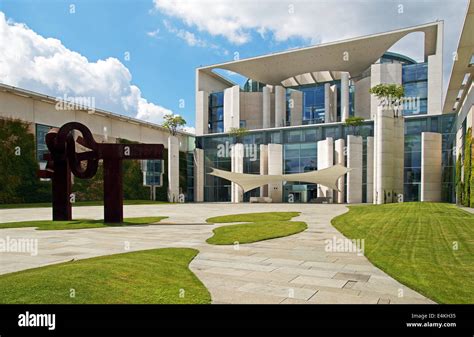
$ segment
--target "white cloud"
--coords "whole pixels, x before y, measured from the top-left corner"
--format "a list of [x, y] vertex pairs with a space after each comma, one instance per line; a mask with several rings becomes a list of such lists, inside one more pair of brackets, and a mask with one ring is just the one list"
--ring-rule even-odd
[[4, 13], [0, 12], [0, 76], [0, 82], [57, 97], [70, 96], [77, 96], [94, 97], [96, 107], [105, 109], [113, 112], [143, 119], [156, 123], [161, 123], [163, 114], [171, 111], [144, 99], [140, 90], [137, 86], [131, 84], [132, 76], [128, 69], [118, 59], [110, 57], [104, 60], [100, 59], [95, 62], [90, 61], [79, 53], [70, 50], [63, 45], [60, 40], [41, 36], [23, 24], [6, 20]]
[[157, 30], [150, 31], [146, 33], [149, 37], [156, 38], [158, 38], [159, 37], [160, 29], [155, 29]]
[[228, 55], [228, 51], [215, 44], [207, 42], [207, 41], [199, 38], [193, 33], [189, 31], [183, 29], [179, 29], [174, 26], [167, 20], [163, 20], [163, 24], [169, 32], [175, 34], [179, 38], [185, 41], [189, 46], [196, 47], [207, 48], [212, 49], [224, 55]]
[[[282, 42], [292, 38], [302, 39], [309, 44], [329, 42], [411, 26], [439, 20], [445, 20], [445, 58], [444, 73], [446, 81], [451, 67], [451, 55], [455, 51], [466, 8], [467, 0], [448, 1], [444, 0], [417, 1], [343, 0], [318, 1], [298, 0], [285, 1], [277, 0], [244, 1], [226, 0], [202, 0], [198, 1], [180, 0], [154, 0], [154, 9], [179, 20], [189, 27], [214, 36], [222, 36], [235, 45], [240, 45], [251, 42], [253, 35], [272, 41]], [[409, 35], [391, 49], [419, 60], [422, 56], [423, 43], [419, 36]]]

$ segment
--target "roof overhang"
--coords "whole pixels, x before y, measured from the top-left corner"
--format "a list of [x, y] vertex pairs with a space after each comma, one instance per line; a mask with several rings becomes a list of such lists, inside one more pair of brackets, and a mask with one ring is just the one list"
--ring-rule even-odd
[[288, 51], [203, 67], [197, 70], [206, 73], [212, 73], [214, 69], [226, 69], [263, 83], [271, 85], [280, 85], [284, 80], [304, 74], [313, 74], [318, 72], [331, 71], [338, 72], [342, 71], [349, 72], [352, 78], [359, 75], [374, 63], [395, 43], [407, 35], [416, 32], [421, 32], [425, 34], [425, 43], [424, 47], [425, 59], [430, 55], [435, 55], [437, 48], [438, 26], [441, 22], [437, 21], [430, 23], [398, 30], [339, 41]]
[[471, 59], [474, 53], [474, 2], [469, 2], [466, 15], [457, 50], [457, 58], [453, 63], [451, 74], [444, 104], [443, 113], [458, 112], [461, 107], [468, 90], [472, 82], [474, 69], [474, 66], [470, 65]]

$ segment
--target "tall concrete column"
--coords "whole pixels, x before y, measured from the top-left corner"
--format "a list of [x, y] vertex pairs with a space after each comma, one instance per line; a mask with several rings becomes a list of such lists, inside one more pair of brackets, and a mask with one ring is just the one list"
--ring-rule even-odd
[[[283, 171], [282, 169], [283, 165], [283, 153], [281, 144], [268, 144], [268, 175], [281, 175]], [[268, 193], [270, 198], [272, 198], [272, 202], [282, 202], [282, 182], [277, 183], [273, 183], [268, 185]]]
[[324, 100], [325, 106], [324, 104], [325, 110], [325, 123], [329, 123], [332, 122], [331, 115], [331, 87], [330, 83], [325, 83], [324, 88], [325, 89], [324, 96]]
[[[403, 201], [404, 185], [404, 147], [405, 143], [404, 132], [404, 126], [405, 122], [403, 116], [399, 116], [394, 118], [394, 150], [393, 173], [393, 192], [395, 195], [394, 197], [396, 201]], [[398, 197], [402, 195], [402, 198]]]
[[209, 93], [204, 91], [197, 91], [196, 94], [196, 136], [200, 136], [208, 133], [209, 113]]
[[366, 195], [366, 203], [373, 203], [374, 179], [374, 137], [367, 137], [366, 158]]
[[[260, 147], [260, 174], [263, 175], [268, 175], [268, 145], [261, 144]], [[267, 197], [268, 195], [268, 185], [264, 185], [260, 187], [260, 196], [263, 197]]]
[[194, 202], [204, 202], [204, 178], [205, 180], [204, 171], [205, 171], [204, 164], [204, 150], [195, 147], [194, 152]]
[[232, 128], [240, 128], [240, 87], [237, 85], [230, 88], [224, 89], [224, 131], [227, 132]]
[[347, 167], [352, 170], [347, 173], [347, 203], [362, 203], [362, 174], [363, 152], [363, 141], [361, 136], [347, 135]]
[[443, 33], [444, 25], [442, 20], [438, 22], [437, 30], [436, 53], [428, 56], [428, 74], [427, 93], [428, 97], [427, 102], [427, 114], [442, 114], [443, 92]]
[[290, 96], [290, 102], [289, 106], [290, 112], [290, 124], [291, 126], [295, 126], [302, 125], [302, 121], [303, 99], [303, 93], [300, 91], [296, 90], [292, 90]]
[[426, 201], [437, 202], [441, 201], [442, 181], [442, 134], [430, 132], [422, 132], [421, 148], [422, 150], [421, 157], [421, 201]]
[[[243, 144], [237, 143], [232, 147], [231, 154], [231, 171], [238, 173], [243, 173], [243, 168], [244, 148]], [[235, 183], [231, 183], [231, 201], [234, 203], [239, 203], [243, 201], [243, 191], [241, 187]]]
[[341, 122], [344, 122], [349, 116], [349, 73], [347, 72], [341, 72]]
[[284, 87], [280, 86], [276, 86], [274, 87], [275, 93], [275, 127], [281, 127], [285, 126], [286, 108], [286, 91]]
[[271, 126], [271, 96], [270, 89], [268, 86], [264, 86], [262, 91], [263, 101], [262, 107], [263, 113], [263, 117], [262, 126], [265, 130], [265, 128], [270, 128]]
[[332, 85], [330, 88], [331, 92], [331, 115], [330, 114], [332, 122], [337, 122], [337, 108], [338, 102], [337, 87], [336, 85]]
[[[343, 138], [341, 138], [335, 141], [335, 158], [334, 162], [335, 164], [339, 164], [343, 166], [345, 166], [345, 142]], [[344, 203], [344, 181], [345, 177], [343, 175], [340, 179], [339, 177], [337, 184], [339, 191], [336, 191], [335, 196], [335, 202], [340, 203], [340, 204]]]
[[179, 139], [175, 136], [170, 135], [168, 138], [168, 200], [171, 202], [179, 202]]
[[[333, 166], [334, 160], [334, 155], [333, 157], [334, 149], [334, 145], [333, 138], [329, 137], [324, 140], [318, 141], [317, 144], [317, 169], [319, 170], [327, 168]], [[318, 197], [333, 197], [333, 190], [321, 185], [318, 185], [317, 194]]]

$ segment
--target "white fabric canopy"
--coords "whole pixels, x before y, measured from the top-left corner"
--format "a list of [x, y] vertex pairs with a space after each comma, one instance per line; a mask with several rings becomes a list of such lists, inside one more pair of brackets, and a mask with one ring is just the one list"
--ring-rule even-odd
[[335, 190], [339, 191], [337, 184], [337, 180], [351, 170], [339, 164], [320, 170], [294, 174], [272, 175], [249, 174], [232, 172], [212, 168], [212, 172], [208, 174], [226, 179], [238, 185], [246, 192], [258, 187], [272, 183], [277, 183], [285, 181], [298, 181], [322, 185]]

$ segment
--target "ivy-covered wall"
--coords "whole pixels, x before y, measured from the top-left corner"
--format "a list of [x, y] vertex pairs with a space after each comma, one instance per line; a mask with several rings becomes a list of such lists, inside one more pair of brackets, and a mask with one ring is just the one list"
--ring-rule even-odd
[[[44, 202], [51, 202], [51, 183], [47, 181], [41, 181], [37, 176], [38, 164], [35, 154], [35, 141], [34, 136], [29, 130], [29, 124], [19, 120], [0, 119], [0, 204]], [[123, 178], [124, 200], [145, 200], [150, 199], [150, 188], [142, 185], [143, 178], [139, 160], [123, 160]], [[81, 179], [74, 177], [74, 182], [72, 189], [76, 196], [76, 201], [92, 201], [103, 200], [103, 171], [101, 163], [96, 174], [92, 179]], [[156, 200], [167, 201], [167, 152], [166, 148], [163, 155], [165, 172], [163, 176], [163, 186], [156, 189]], [[185, 194], [187, 185], [186, 162], [186, 156], [185, 152], [180, 152], [180, 186]], [[125, 139], [118, 139], [119, 143], [134, 143]]]
[[469, 128], [466, 133], [464, 141], [464, 157], [463, 162], [461, 158], [461, 154], [459, 154], [456, 164], [456, 191], [457, 203], [464, 206], [469, 207], [474, 207], [474, 166], [472, 165], [474, 161], [474, 154], [472, 138], [472, 128]]
[[49, 182], [42, 182], [37, 178], [36, 174], [38, 166], [35, 156], [35, 143], [34, 136], [29, 131], [29, 124], [19, 120], [5, 119], [0, 119], [0, 203], [22, 203], [43, 202], [51, 200], [51, 188]]

